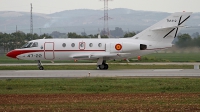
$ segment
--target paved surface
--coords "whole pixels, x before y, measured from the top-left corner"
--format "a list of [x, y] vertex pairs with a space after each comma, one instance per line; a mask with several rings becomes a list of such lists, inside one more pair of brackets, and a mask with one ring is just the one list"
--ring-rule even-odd
[[[175, 62], [177, 63], [173, 62], [166, 63], [160, 62], [162, 63], [155, 62], [157, 63], [152, 62], [154, 63], [129, 63], [127, 64], [134, 65], [200, 65], [200, 63], [182, 62], [184, 63], [181, 62]], [[96, 65], [96, 63], [43, 63], [43, 65]], [[35, 62], [31, 63], [29, 63], [23, 64], [25, 63], [17, 64], [0, 64], [0, 66], [23, 66], [32, 65], [36, 65], [37, 67], [37, 63]], [[123, 64], [121, 65], [126, 64], [128, 63], [126, 63], [107, 63], [110, 64]]]
[[149, 69], [142, 69], [140, 70], [42, 70], [44, 71], [38, 70], [1, 70], [0, 73], [0, 78], [54, 78], [52, 77], [61, 78], [70, 78], [89, 77], [199, 77], [200, 79], [200, 70], [190, 69]]

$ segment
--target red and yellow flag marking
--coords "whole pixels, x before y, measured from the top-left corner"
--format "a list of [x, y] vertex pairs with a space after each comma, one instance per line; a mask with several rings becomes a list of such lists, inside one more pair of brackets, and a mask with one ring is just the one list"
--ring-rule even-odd
[[116, 44], [115, 47], [116, 50], [121, 50], [122, 49], [122, 45], [120, 44]]

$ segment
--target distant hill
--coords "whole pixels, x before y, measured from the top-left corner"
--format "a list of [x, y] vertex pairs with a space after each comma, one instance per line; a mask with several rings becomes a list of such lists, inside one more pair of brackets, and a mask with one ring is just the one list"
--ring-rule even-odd
[[[103, 10], [76, 9], [78, 10], [68, 10], [55, 13], [51, 14], [47, 14], [33, 13], [33, 20], [34, 32], [39, 34], [41, 30], [41, 33], [50, 33], [54, 31], [58, 31], [62, 33], [73, 32], [79, 33], [79, 34], [84, 31], [84, 28], [87, 34], [94, 34], [98, 33], [98, 29], [103, 29], [104, 22], [99, 18], [102, 18], [104, 13]], [[116, 27], [120, 27], [125, 31], [140, 31], [155, 23], [169, 15], [171, 13], [161, 12], [139, 11], [129, 9], [125, 9], [119, 8], [115, 9], [109, 10], [109, 15], [112, 19], [109, 20], [109, 26], [110, 30], [112, 30]], [[2, 32], [11, 33], [16, 31], [16, 27], [17, 25], [17, 29], [26, 33], [30, 32], [30, 13], [28, 12], [24, 12], [4, 11], [0, 11], [0, 32]], [[183, 32], [193, 33], [199, 31], [200, 33], [200, 13], [194, 13], [191, 17], [186, 24], [189, 26], [194, 26], [194, 27], [183, 30]]]

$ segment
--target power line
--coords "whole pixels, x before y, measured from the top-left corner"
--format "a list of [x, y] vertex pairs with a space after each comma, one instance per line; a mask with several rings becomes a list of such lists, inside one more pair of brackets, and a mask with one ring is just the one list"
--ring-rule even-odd
[[108, 1], [113, 1], [111, 0], [101, 0], [99, 1], [104, 1], [104, 17], [100, 18], [104, 20], [104, 30], [103, 31], [104, 35], [110, 36], [109, 35], [109, 31], [108, 24], [108, 20], [111, 19], [108, 15]]
[[33, 24], [32, 11], [33, 7], [32, 6], [32, 2], [31, 4], [31, 9], [30, 22], [30, 34], [32, 34], [32, 40], [33, 38]]

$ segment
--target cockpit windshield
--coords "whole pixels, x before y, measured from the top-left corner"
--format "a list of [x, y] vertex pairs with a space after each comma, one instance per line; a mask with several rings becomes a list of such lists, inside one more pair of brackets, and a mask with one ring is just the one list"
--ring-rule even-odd
[[38, 47], [38, 43], [36, 42], [35, 41], [32, 45], [32, 47]]
[[29, 42], [25, 44], [20, 48], [25, 48], [38, 47], [38, 42]]

